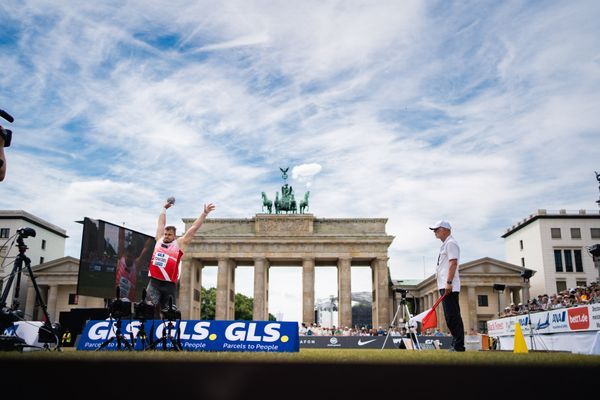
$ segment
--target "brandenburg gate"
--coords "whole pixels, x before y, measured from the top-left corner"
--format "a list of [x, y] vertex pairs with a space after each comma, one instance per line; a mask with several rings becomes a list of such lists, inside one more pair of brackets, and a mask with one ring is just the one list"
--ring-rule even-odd
[[[234, 320], [235, 271], [237, 266], [254, 266], [253, 320], [268, 320], [269, 269], [284, 266], [302, 266], [303, 322], [314, 323], [315, 290], [315, 266], [336, 266], [338, 273], [338, 326], [352, 326], [351, 295], [351, 266], [371, 266], [373, 295], [372, 310], [373, 326], [388, 326], [393, 317], [391, 283], [388, 265], [388, 249], [394, 238], [385, 232], [386, 218], [333, 219], [316, 218], [311, 214], [260, 214], [244, 219], [207, 219], [188, 246], [182, 261], [178, 303], [184, 319], [200, 319], [200, 298], [203, 266], [218, 266], [216, 309], [216, 320]], [[195, 219], [184, 219], [186, 231]]]

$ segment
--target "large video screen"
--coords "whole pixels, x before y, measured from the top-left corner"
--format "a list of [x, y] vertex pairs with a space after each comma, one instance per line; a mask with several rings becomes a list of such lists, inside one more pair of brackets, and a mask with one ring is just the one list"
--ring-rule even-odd
[[133, 302], [141, 300], [143, 290], [148, 284], [148, 270], [155, 243], [155, 238], [105, 221], [92, 219], [86, 217], [83, 222], [82, 246], [79, 269], [77, 294], [81, 295], [113, 299], [117, 297], [117, 286], [119, 289], [118, 294], [120, 298], [126, 298]]

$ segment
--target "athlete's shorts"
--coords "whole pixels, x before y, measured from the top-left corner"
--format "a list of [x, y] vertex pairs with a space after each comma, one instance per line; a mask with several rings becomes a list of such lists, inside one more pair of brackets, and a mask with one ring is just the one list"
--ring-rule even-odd
[[146, 300], [156, 306], [158, 304], [161, 310], [169, 307], [169, 298], [172, 298], [172, 303], [175, 307], [176, 301], [176, 284], [172, 282], [164, 281], [151, 277], [150, 278], [146, 291]]

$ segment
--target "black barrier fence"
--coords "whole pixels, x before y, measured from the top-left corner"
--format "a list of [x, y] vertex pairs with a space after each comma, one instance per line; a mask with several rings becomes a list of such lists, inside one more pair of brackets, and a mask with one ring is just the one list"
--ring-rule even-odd
[[[394, 349], [405, 348], [401, 344], [403, 338], [399, 336], [390, 336], [386, 340], [386, 336], [300, 336], [300, 348], [331, 348], [354, 349]], [[452, 337], [448, 336], [417, 336], [422, 349], [448, 349], [451, 347]]]
[[74, 308], [67, 312], [60, 312], [59, 319], [63, 332], [62, 345], [64, 347], [73, 347], [75, 344], [78, 337], [82, 332], [85, 325], [88, 320], [102, 320], [108, 318], [109, 314], [109, 310], [105, 308]]

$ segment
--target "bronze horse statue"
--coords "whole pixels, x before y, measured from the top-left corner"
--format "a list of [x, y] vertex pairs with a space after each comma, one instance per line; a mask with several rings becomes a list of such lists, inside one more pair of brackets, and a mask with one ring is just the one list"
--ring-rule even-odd
[[261, 194], [263, 202], [262, 207], [262, 211], [264, 212], [266, 206], [269, 214], [273, 213], [272, 212], [272, 206], [273, 202], [267, 198], [266, 193], [263, 191]]
[[301, 214], [305, 211], [309, 209], [309, 199], [310, 191], [307, 191], [304, 196], [304, 199], [300, 201], [299, 207], [299, 211]]

